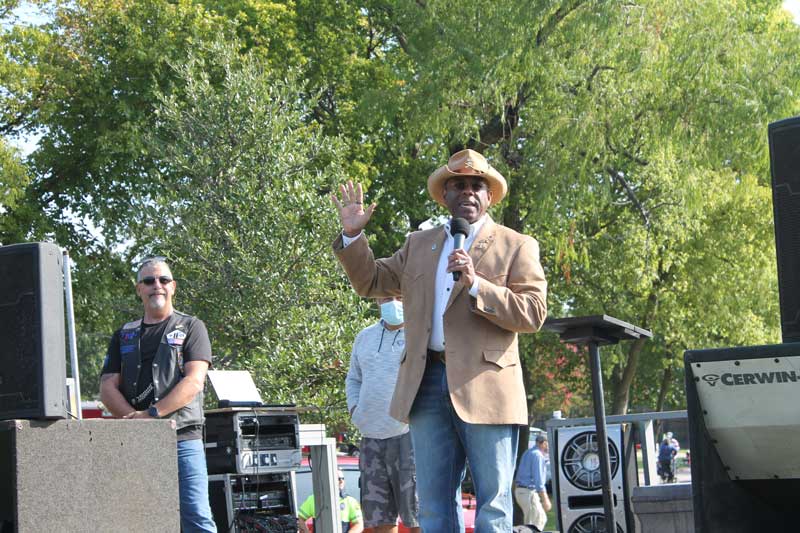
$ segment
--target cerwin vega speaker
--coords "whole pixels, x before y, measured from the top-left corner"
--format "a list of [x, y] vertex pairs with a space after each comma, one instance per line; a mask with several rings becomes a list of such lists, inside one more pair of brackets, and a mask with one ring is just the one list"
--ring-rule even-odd
[[58, 246], [50, 243], [27, 243], [0, 247], [0, 419], [27, 418], [64, 418], [66, 414], [66, 375], [63, 274], [62, 269], [62, 254]]
[[781, 321], [783, 342], [800, 342], [800, 116], [769, 124], [768, 128], [773, 195], [773, 204], [780, 300]]
[[691, 468], [695, 531], [701, 533], [797, 532], [799, 528], [796, 496], [800, 491], [800, 455], [798, 449], [800, 430], [800, 417], [797, 406], [800, 401], [800, 342], [774, 345], [687, 351], [684, 357], [689, 428], [692, 455]]
[[[558, 427], [555, 433], [558, 464], [554, 470], [557, 482], [555, 490], [557, 498], [556, 505], [560, 528], [563, 533], [598, 533], [606, 531], [605, 524], [597, 434], [594, 426]], [[611, 469], [612, 501], [618, 533], [632, 533], [634, 525], [630, 503], [630, 494], [637, 480], [635, 455], [629, 431], [619, 424], [611, 424], [607, 429], [609, 458]]]

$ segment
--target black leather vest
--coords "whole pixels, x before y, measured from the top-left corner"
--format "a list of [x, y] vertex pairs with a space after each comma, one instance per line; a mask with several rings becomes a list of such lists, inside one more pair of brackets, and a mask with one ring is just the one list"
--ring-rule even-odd
[[[174, 310], [169, 319], [152, 362], [152, 370], [154, 390], [154, 402], [158, 401], [168, 394], [184, 375], [183, 345], [167, 338], [171, 333], [174, 339], [176, 331], [186, 333], [190, 325], [196, 318]], [[142, 319], [124, 325], [120, 332], [121, 376], [121, 392], [130, 403], [137, 396], [137, 388], [141, 365], [140, 337]], [[190, 403], [178, 410], [164, 417], [175, 420], [178, 429], [192, 425], [201, 425], [204, 421], [203, 408], [203, 391], [201, 390]]]

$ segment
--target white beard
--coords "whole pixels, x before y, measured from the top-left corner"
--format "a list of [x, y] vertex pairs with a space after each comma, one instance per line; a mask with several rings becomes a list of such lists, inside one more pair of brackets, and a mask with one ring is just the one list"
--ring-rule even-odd
[[152, 295], [148, 300], [148, 304], [151, 309], [158, 310], [165, 308], [167, 304], [167, 300], [165, 295]]

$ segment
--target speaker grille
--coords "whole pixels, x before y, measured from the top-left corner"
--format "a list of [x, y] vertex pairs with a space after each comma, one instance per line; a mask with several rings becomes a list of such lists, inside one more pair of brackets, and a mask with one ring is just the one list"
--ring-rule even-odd
[[0, 411], [35, 409], [39, 403], [40, 392], [38, 375], [39, 365], [36, 354], [40, 352], [41, 348], [38, 336], [33, 334], [39, 327], [36, 300], [34, 294], [24, 294], [17, 302], [0, 307], [0, 337], [3, 341], [0, 351], [0, 399]]
[[800, 342], [800, 116], [770, 124], [769, 129], [770, 158], [772, 179], [773, 201], [782, 331], [783, 342]]
[[[580, 489], [588, 491], [599, 490], [602, 486], [599, 453], [596, 431], [586, 431], [573, 436], [564, 447], [561, 458], [561, 468], [568, 481]], [[619, 452], [617, 447], [609, 438], [608, 442], [609, 458], [612, 479], [616, 475], [619, 467]]]
[[[569, 528], [568, 533], [606, 533], [605, 518], [603, 514], [597, 513], [589, 513], [578, 518]], [[618, 525], [616, 527], [618, 533], [624, 533], [622, 528]]]
[[15, 254], [0, 254], [0, 345], [0, 411], [35, 409], [39, 402], [39, 380], [37, 374], [40, 364], [37, 360], [37, 354], [41, 352], [41, 340], [36, 332], [40, 327], [37, 309], [36, 293], [36, 283], [33, 275], [35, 266], [34, 248], [27, 248]]

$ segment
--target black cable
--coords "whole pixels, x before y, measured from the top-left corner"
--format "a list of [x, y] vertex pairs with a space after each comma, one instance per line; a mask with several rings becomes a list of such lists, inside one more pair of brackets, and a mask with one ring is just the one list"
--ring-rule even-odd
[[[243, 497], [242, 493], [239, 493], [240, 497], [240, 500], [236, 506], [234, 499], [234, 483], [238, 479], [229, 473], [228, 478], [230, 488], [231, 498], [231, 513], [230, 522], [228, 526], [228, 531], [232, 532], [239, 515], [240, 509], [243, 503]], [[226, 506], [227, 504], [227, 497], [226, 499]]]

